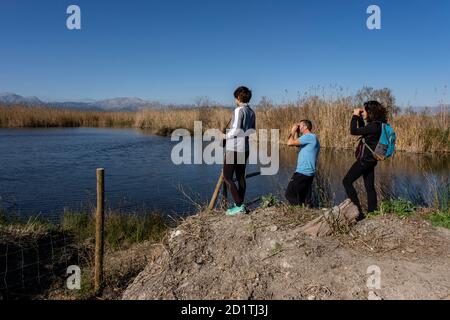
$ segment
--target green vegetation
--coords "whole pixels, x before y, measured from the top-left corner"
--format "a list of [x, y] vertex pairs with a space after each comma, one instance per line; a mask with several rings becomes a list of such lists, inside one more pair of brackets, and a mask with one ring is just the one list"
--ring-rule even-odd
[[380, 210], [368, 214], [368, 216], [373, 216], [389, 214], [394, 214], [400, 217], [407, 217], [413, 214], [416, 210], [416, 208], [411, 201], [408, 201], [400, 198], [398, 199], [383, 200], [380, 205]]
[[450, 211], [446, 211], [448, 212], [436, 212], [428, 216], [428, 220], [431, 221], [432, 225], [436, 227], [441, 227], [445, 228], [450, 229]]
[[58, 226], [46, 220], [39, 217], [30, 217], [25, 219], [14, 214], [9, 214], [7, 215], [5, 211], [0, 209], [0, 227], [4, 229], [12, 230], [17, 231], [23, 234], [41, 234], [50, 233], [58, 231]]
[[446, 185], [435, 188], [434, 193], [434, 212], [427, 217], [432, 223], [436, 227], [442, 227], [450, 229], [450, 185], [448, 182]]
[[263, 208], [267, 208], [277, 206], [279, 203], [279, 201], [274, 195], [270, 194], [261, 197], [261, 202], [260, 207]]
[[445, 185], [441, 185], [434, 188], [434, 201], [433, 205], [435, 210], [441, 212], [448, 212], [450, 209], [450, 184], [448, 183]]
[[[141, 214], [108, 213], [105, 217], [105, 243], [109, 249], [116, 250], [126, 248], [133, 244], [149, 240], [149, 241], [156, 242], [161, 240], [168, 228], [168, 224], [160, 214], [145, 212]], [[63, 230], [72, 234], [76, 237], [79, 242], [95, 237], [95, 219], [94, 215], [87, 213], [76, 213], [68, 211], [63, 214], [62, 225]]]
[[[127, 248], [133, 244], [148, 241], [156, 242], [160, 241], [169, 227], [168, 224], [160, 214], [147, 212], [132, 214], [126, 214], [110, 212], [105, 217], [105, 244], [108, 249], [117, 250]], [[31, 233], [35, 232], [44, 233], [56, 232], [60, 231], [69, 236], [73, 237], [75, 244], [81, 245], [87, 240], [95, 238], [95, 218], [92, 213], [65, 211], [60, 224], [56, 224], [40, 218], [34, 217], [23, 219], [14, 215], [6, 215], [3, 210], [0, 210], [0, 227], [16, 229], [22, 232]]]
[[[74, 292], [56, 290], [53, 294], [61, 294], [66, 298], [72, 298], [87, 299], [96, 296], [93, 287], [93, 261], [95, 237], [95, 218], [94, 213], [65, 211], [59, 223], [53, 223], [41, 218], [32, 217], [25, 219], [17, 215], [6, 213], [0, 209], [0, 249], [4, 250], [5, 246], [10, 248], [12, 252], [34, 248], [35, 257], [27, 253], [27, 260], [34, 261], [30, 266], [47, 270], [64, 270], [64, 265], [72, 262], [83, 267], [81, 290]], [[133, 244], [141, 243], [148, 248], [154, 243], [160, 242], [167, 233], [169, 225], [162, 215], [143, 210], [132, 214], [126, 214], [111, 211], [105, 214], [104, 228], [105, 250], [106, 248], [105, 261], [115, 262], [114, 257], [121, 256], [124, 261], [133, 256]], [[105, 270], [105, 283], [113, 283], [112, 287], [116, 288], [121, 285], [125, 285], [129, 279], [144, 267], [145, 259], [141, 259], [138, 263], [129, 262], [122, 270], [113, 273], [114, 267]], [[59, 286], [61, 281], [64, 281], [64, 274], [57, 273], [58, 278], [39, 278], [40, 282], [46, 284], [40, 289], [48, 293], [52, 292], [50, 288], [55, 285]], [[12, 270], [8, 274], [8, 280], [14, 283], [21, 279], [21, 268]], [[12, 254], [8, 256], [10, 265], [21, 265], [22, 256]], [[20, 293], [20, 288], [13, 288], [7, 293], [13, 296]], [[32, 276], [25, 280], [32, 286], [36, 278]]]
[[[450, 218], [449, 195], [449, 191], [444, 188], [441, 193], [435, 195], [436, 199], [435, 207], [431, 209], [431, 213], [426, 216], [426, 219], [430, 221], [434, 227], [441, 227], [445, 228], [450, 229]], [[414, 214], [419, 208], [415, 207], [412, 202], [402, 199], [393, 199], [389, 200], [384, 200], [380, 205], [380, 210], [376, 211], [367, 215], [370, 217], [388, 214], [394, 214], [401, 218], [408, 217]]]

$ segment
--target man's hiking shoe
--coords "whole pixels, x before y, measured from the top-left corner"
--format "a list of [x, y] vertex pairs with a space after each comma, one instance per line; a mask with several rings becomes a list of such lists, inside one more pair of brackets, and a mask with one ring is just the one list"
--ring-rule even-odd
[[244, 204], [240, 205], [242, 206], [238, 206], [236, 205], [228, 210], [227, 209], [226, 215], [229, 216], [234, 216], [240, 214], [244, 214], [246, 213], [246, 209]]

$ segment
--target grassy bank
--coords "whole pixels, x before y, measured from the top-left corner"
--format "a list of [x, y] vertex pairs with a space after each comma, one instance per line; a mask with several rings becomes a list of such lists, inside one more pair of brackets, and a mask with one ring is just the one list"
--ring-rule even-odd
[[[81, 212], [65, 212], [60, 223], [53, 223], [37, 218], [30, 218], [26, 220], [0, 212], [0, 275], [3, 281], [0, 287], [0, 298], [9, 299], [14, 299], [22, 297], [35, 298], [89, 298], [94, 296], [93, 283], [94, 251], [95, 243], [95, 219], [91, 213]], [[110, 212], [105, 216], [105, 227], [104, 231], [105, 243], [105, 287], [115, 290], [127, 285], [129, 280], [133, 278], [147, 263], [147, 257], [152, 246], [160, 242], [167, 233], [171, 225], [163, 216], [152, 212], [142, 212], [138, 214], [129, 214]], [[82, 269], [82, 286], [80, 291], [67, 291], [65, 282], [67, 266], [76, 265]]]
[[369, 218], [381, 215], [393, 214], [401, 218], [407, 218], [415, 216], [413, 215], [418, 215], [422, 217], [431, 222], [434, 227], [440, 227], [450, 229], [450, 208], [423, 208], [417, 207], [409, 201], [402, 199], [392, 199], [390, 200], [385, 200], [381, 202], [379, 210], [369, 215]]
[[[105, 244], [108, 250], [113, 250], [125, 249], [134, 244], [145, 241], [158, 242], [168, 229], [169, 223], [162, 215], [152, 212], [148, 213], [145, 212], [137, 214], [118, 213], [110, 211], [105, 216]], [[14, 215], [8, 215], [0, 210], [0, 226], [1, 230], [21, 230], [27, 233], [51, 232], [56, 231], [63, 232], [72, 237], [75, 242], [82, 243], [95, 238], [95, 216], [91, 213], [66, 211], [63, 215], [60, 223], [49, 222], [44, 219], [31, 217], [32, 218], [22, 219]]]
[[[105, 233], [104, 237], [107, 250], [113, 251], [126, 249], [136, 243], [140, 243], [145, 241], [158, 242], [161, 240], [168, 228], [168, 223], [162, 215], [154, 213], [130, 214], [109, 212], [105, 217]], [[62, 218], [61, 227], [64, 231], [74, 235], [77, 242], [81, 243], [87, 240], [95, 238], [95, 219], [94, 214], [73, 212], [66, 212]]]

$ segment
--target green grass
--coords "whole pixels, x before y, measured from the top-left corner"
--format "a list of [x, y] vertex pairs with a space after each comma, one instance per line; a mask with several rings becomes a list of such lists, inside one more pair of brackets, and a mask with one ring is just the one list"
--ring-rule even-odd
[[[136, 243], [147, 241], [159, 242], [162, 239], [169, 227], [164, 218], [159, 214], [151, 212], [145, 212], [133, 214], [126, 214], [111, 212], [105, 215], [104, 230], [104, 236], [106, 248], [114, 250], [124, 249]], [[0, 227], [13, 228], [19, 231], [28, 233], [35, 232], [43, 233], [48, 232], [61, 231], [73, 237], [75, 244], [83, 244], [86, 240], [95, 239], [95, 218], [93, 214], [85, 212], [76, 212], [65, 210], [60, 224], [56, 224], [37, 217], [33, 217], [25, 219], [13, 214], [6, 215], [4, 211], [0, 207]]]
[[25, 218], [19, 216], [15, 214], [7, 214], [4, 210], [0, 209], [0, 227], [5, 229], [14, 230], [19, 232], [23, 234], [43, 234], [58, 231], [58, 226], [38, 216], [34, 216]]
[[441, 211], [440, 211], [432, 214], [427, 217], [430, 222], [431, 220], [432, 225], [436, 227], [441, 227], [445, 228], [450, 229], [450, 211], [445, 212]]
[[450, 209], [450, 185], [448, 182], [447, 185], [440, 185], [436, 187], [435, 186], [434, 195], [434, 201], [433, 206], [436, 211], [444, 212], [448, 212]]
[[270, 194], [261, 197], [261, 202], [260, 207], [263, 208], [267, 208], [277, 206], [279, 203], [279, 201], [274, 195]]
[[[152, 241], [156, 242], [161, 240], [168, 228], [167, 224], [163, 217], [159, 214], [153, 213], [131, 214], [113, 213], [109, 213], [105, 215], [104, 230], [104, 235], [105, 243], [111, 250], [116, 250], [125, 248], [133, 244], [145, 241]], [[68, 211], [64, 213], [62, 221], [62, 228], [76, 237], [78, 242], [81, 242], [95, 237], [95, 219], [93, 214], [85, 213], [76, 213]]]
[[447, 181], [447, 184], [435, 188], [434, 193], [434, 201], [433, 205], [434, 213], [430, 214], [427, 218], [431, 222], [433, 226], [437, 227], [441, 227], [445, 228], [450, 229], [450, 185]]
[[380, 210], [368, 214], [368, 216], [375, 216], [389, 214], [394, 214], [402, 218], [405, 217], [411, 216], [417, 209], [412, 202], [404, 199], [397, 199], [383, 200], [380, 205]]

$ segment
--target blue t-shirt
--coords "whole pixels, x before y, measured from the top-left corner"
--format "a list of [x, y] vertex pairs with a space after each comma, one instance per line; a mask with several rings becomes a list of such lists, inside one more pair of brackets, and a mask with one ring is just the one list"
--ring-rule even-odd
[[308, 134], [302, 135], [299, 139], [301, 145], [299, 153], [297, 167], [296, 172], [308, 176], [314, 176], [316, 173], [316, 165], [318, 156], [320, 149], [320, 144], [315, 134]]

